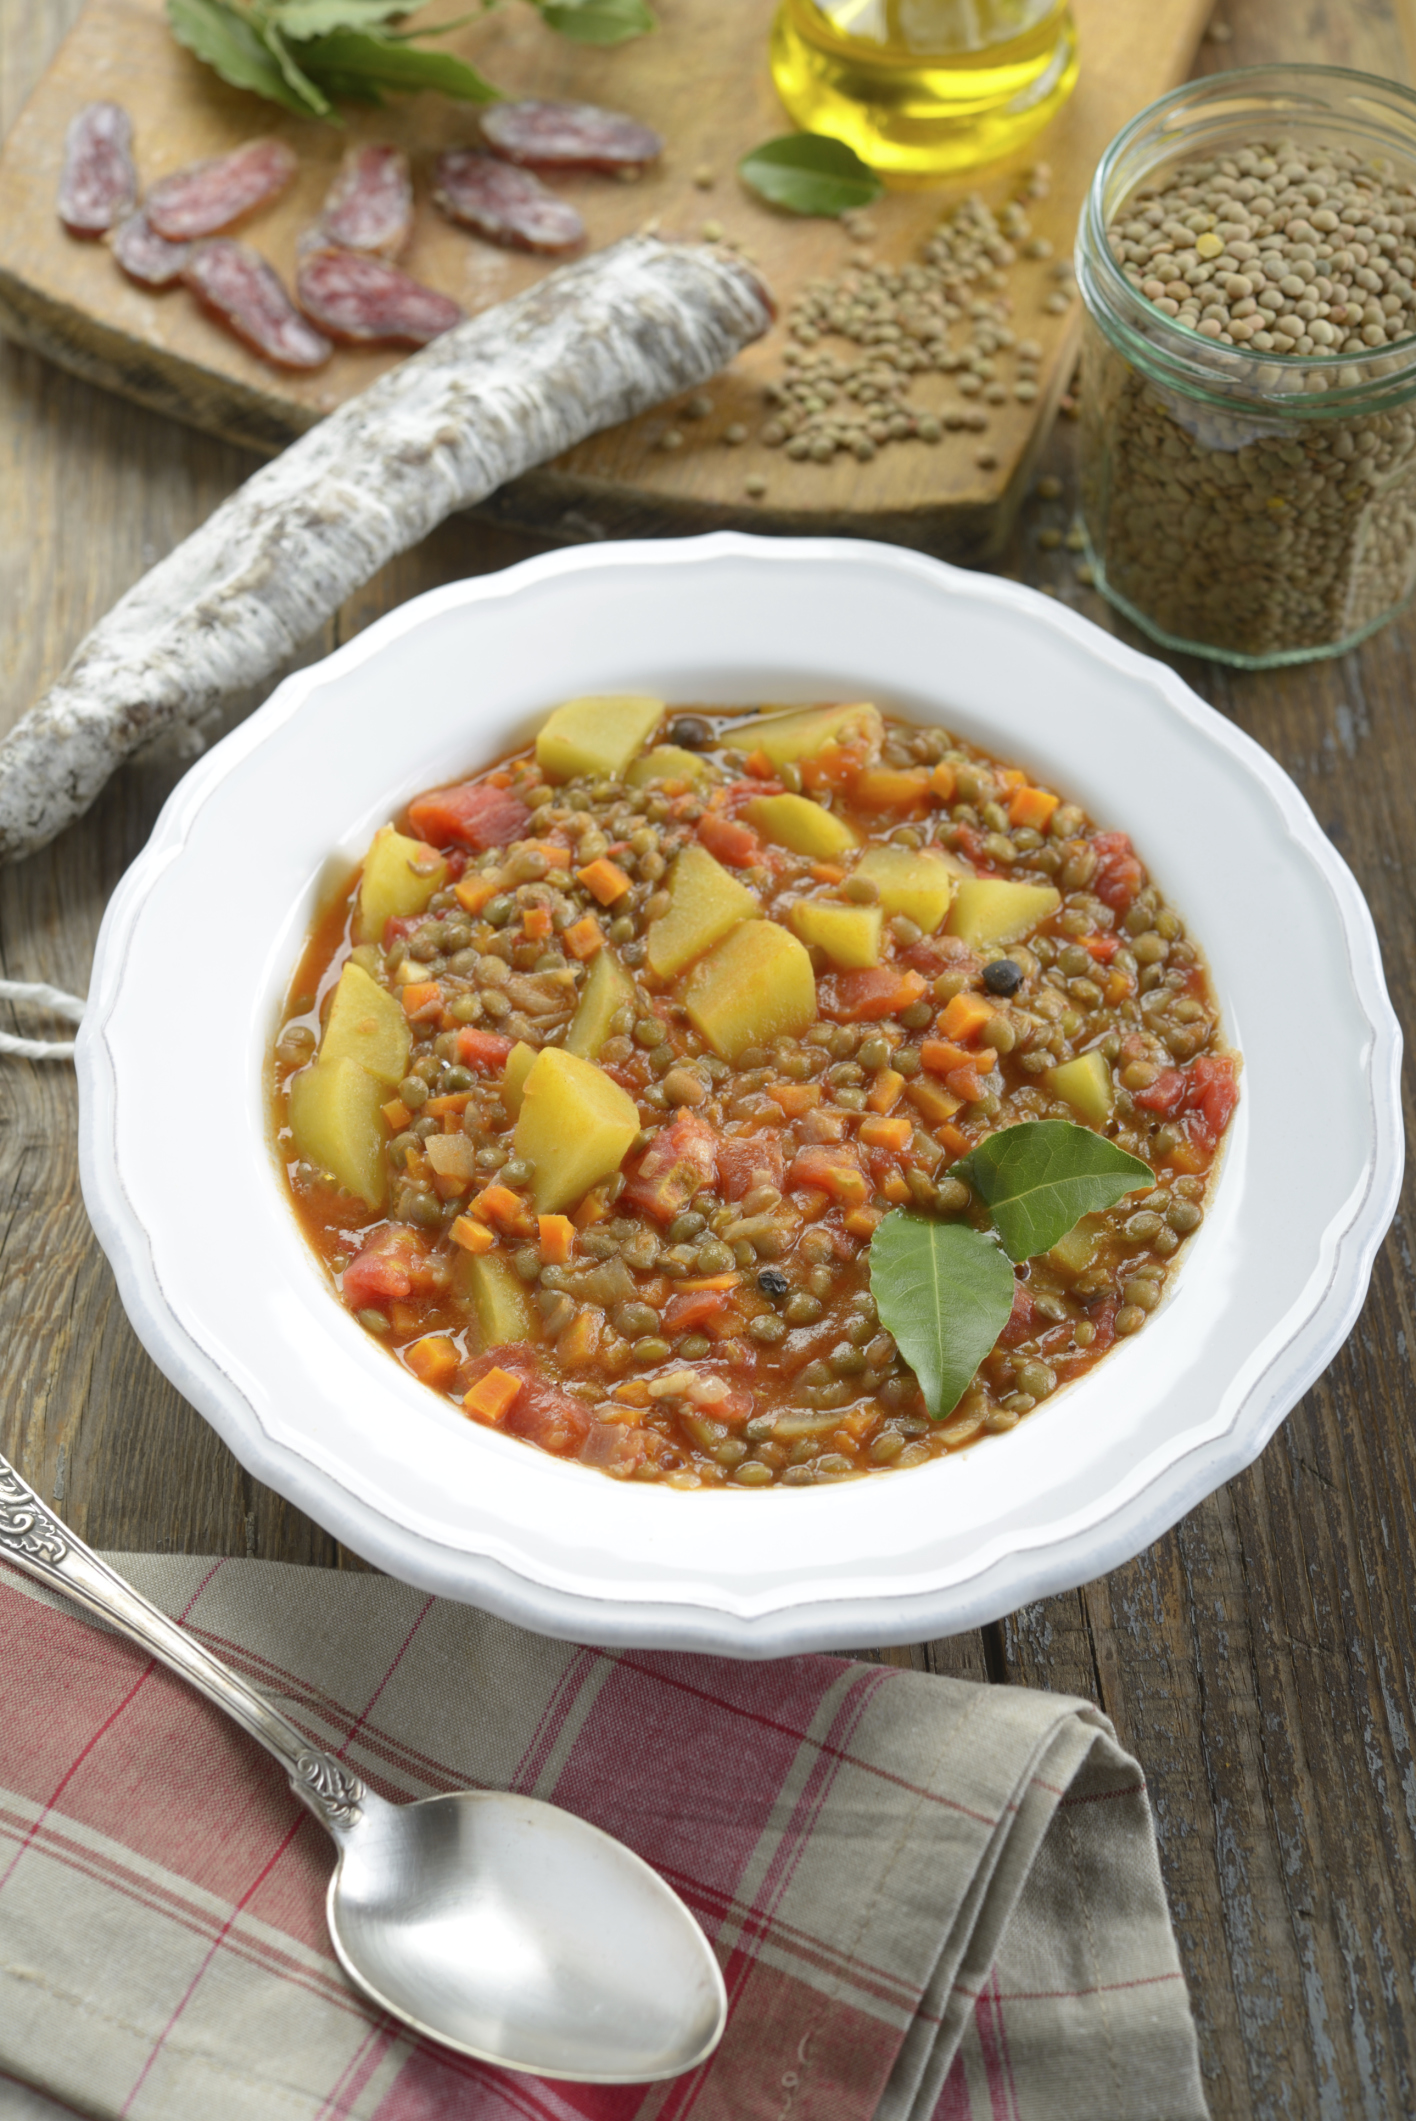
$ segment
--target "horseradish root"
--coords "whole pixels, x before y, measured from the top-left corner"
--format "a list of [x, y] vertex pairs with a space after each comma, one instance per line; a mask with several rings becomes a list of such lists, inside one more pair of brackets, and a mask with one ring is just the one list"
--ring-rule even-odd
[[63, 675], [0, 745], [0, 861], [36, 851], [88, 808], [118, 764], [160, 733], [197, 720], [230, 696], [265, 679], [389, 558], [419, 541], [446, 517], [595, 433], [705, 380], [766, 329], [772, 314], [769, 296], [749, 267], [726, 253], [635, 237], [550, 275], [524, 294], [446, 333], [328, 417], [252, 477], [197, 531], [133, 587], [81, 644]]

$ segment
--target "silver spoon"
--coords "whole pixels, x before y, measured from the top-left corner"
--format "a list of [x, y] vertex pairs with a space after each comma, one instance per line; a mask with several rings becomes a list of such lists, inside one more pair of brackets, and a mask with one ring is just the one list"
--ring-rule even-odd
[[721, 2037], [727, 2013], [723, 1979], [704, 1933], [681, 1900], [650, 1867], [612, 1837], [551, 1804], [508, 1793], [459, 1792], [394, 1806], [368, 1790], [343, 1763], [312, 1745], [280, 1712], [130, 1587], [74, 1536], [0, 1456], [0, 1557], [109, 1622], [223, 1709], [284, 1766], [293, 1789], [333, 1838], [340, 1855], [327, 1894], [327, 1922], [339, 1961], [357, 1988], [417, 2031], [466, 2055], [537, 2075], [603, 2083], [650, 2082], [679, 2075], [708, 2058]]

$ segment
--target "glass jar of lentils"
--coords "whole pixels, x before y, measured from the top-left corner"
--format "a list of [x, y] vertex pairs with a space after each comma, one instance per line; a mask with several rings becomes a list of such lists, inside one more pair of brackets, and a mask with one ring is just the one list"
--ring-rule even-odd
[[1385, 81], [1345, 70], [1294, 66], [1241, 70], [1189, 84], [1154, 103], [1117, 137], [1101, 161], [1082, 215], [1076, 266], [1084, 303], [1082, 512], [1094, 577], [1110, 601], [1166, 646], [1253, 668], [1337, 654], [1377, 629], [1401, 607], [1416, 581], [1416, 95]]

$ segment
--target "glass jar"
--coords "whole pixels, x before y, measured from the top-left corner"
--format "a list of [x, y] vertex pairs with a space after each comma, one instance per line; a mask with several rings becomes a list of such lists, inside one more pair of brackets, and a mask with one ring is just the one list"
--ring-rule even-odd
[[1076, 37], [1069, 0], [781, 0], [772, 31], [771, 62], [775, 86], [799, 126], [843, 140], [871, 167], [901, 183], [965, 170], [1014, 152], [1043, 127], [1071, 94], [1077, 75]]
[[[1100, 163], [1082, 214], [1075, 265], [1084, 305], [1081, 509], [1096, 584], [1109, 600], [1163, 645], [1242, 666], [1265, 667], [1341, 653], [1398, 612], [1416, 581], [1416, 152], [1416, 94], [1376, 77], [1318, 66], [1243, 69], [1189, 84], [1154, 103], [1117, 136]], [[1158, 203], [1183, 173], [1193, 193], [1183, 218]], [[1339, 300], [1333, 271], [1361, 298]]]

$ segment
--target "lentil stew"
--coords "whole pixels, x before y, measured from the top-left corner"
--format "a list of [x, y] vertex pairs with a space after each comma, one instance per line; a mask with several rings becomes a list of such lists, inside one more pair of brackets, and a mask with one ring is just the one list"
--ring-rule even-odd
[[[272, 1061], [274, 1124], [297, 1217], [346, 1305], [411, 1373], [474, 1419], [613, 1475], [681, 1487], [801, 1485], [910, 1467], [1007, 1428], [1145, 1324], [1194, 1229], [1238, 1087], [1203, 958], [1122, 833], [1095, 828], [1079, 807], [947, 732], [887, 720], [865, 702], [746, 715], [621, 697], [565, 702], [526, 752], [414, 800], [315, 925], [295, 974]], [[988, 1227], [987, 1207], [950, 1167], [1002, 1128], [1049, 1118], [1082, 1123], [1144, 1161], [1154, 1180], [1017, 1267], [1012, 1315], [956, 1407], [935, 1422], [870, 1293], [870, 1239], [892, 1208]]]

